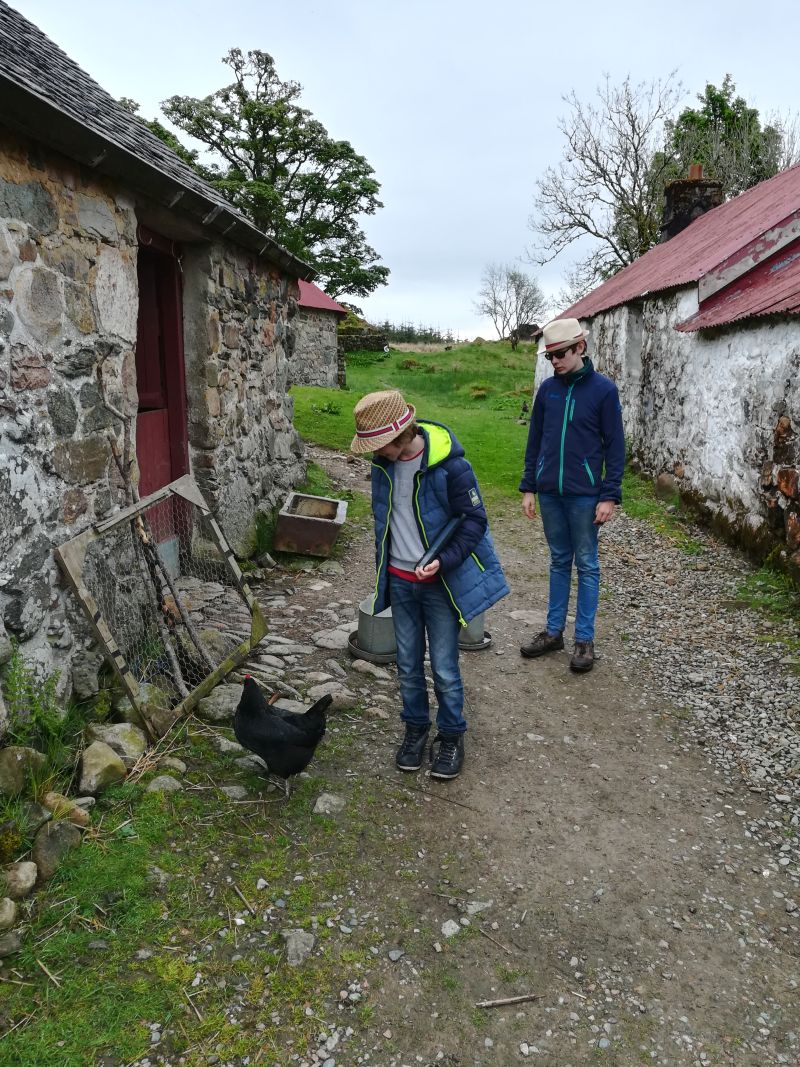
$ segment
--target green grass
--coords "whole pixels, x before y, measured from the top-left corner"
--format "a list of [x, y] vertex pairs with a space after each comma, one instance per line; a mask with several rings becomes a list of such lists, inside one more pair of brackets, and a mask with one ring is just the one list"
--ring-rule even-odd
[[631, 518], [643, 521], [675, 544], [685, 554], [691, 556], [701, 555], [705, 546], [688, 532], [687, 521], [691, 526], [693, 518], [681, 509], [678, 495], [671, 500], [663, 500], [657, 497], [651, 480], [638, 474], [626, 466], [622, 486], [623, 509]]
[[797, 618], [800, 614], [800, 592], [789, 576], [765, 565], [747, 577], [737, 589], [737, 599], [751, 607], [761, 611], [777, 621], [787, 618]]
[[797, 621], [800, 616], [800, 590], [790, 576], [766, 564], [743, 579], [736, 591], [736, 602], [762, 613], [771, 621], [772, 627], [764, 636], [765, 641], [778, 641], [783, 644], [792, 659], [791, 666], [794, 671], [800, 673], [800, 640], [798, 636]]
[[[299, 1051], [314, 1046], [319, 1017], [328, 1015], [341, 987], [341, 973], [356, 973], [369, 964], [372, 934], [367, 929], [344, 942], [327, 930], [326, 919], [335, 917], [352, 879], [368, 879], [367, 857], [383, 843], [382, 831], [376, 823], [341, 822], [312, 815], [314, 799], [329, 784], [325, 778], [299, 780], [289, 803], [269, 799], [259, 807], [238, 807], [209, 787], [209, 772], [224, 782], [237, 770], [184, 727], [176, 751], [198, 767], [186, 779], [207, 788], [170, 795], [145, 792], [141, 784], [124, 784], [102, 794], [81, 847], [69, 855], [51, 882], [34, 896], [22, 952], [13, 957], [13, 980], [0, 985], [0, 1066], [59, 1063], [59, 1067], [90, 1067], [110, 1056], [120, 1066], [148, 1053], [151, 1022], [174, 1029], [171, 1061], [184, 1052], [186, 1065], [203, 1065], [212, 1051], [223, 1061], [248, 1056], [269, 1067], [283, 1066], [288, 1038]], [[309, 927], [316, 916], [318, 950], [301, 968], [286, 967], [280, 930], [287, 925]], [[353, 808], [385, 807], [385, 799], [371, 780], [351, 786]], [[239, 929], [229, 921], [232, 914], [248, 915], [233, 886], [233, 880], [259, 913]], [[228, 1007], [234, 986], [243, 991], [242, 1026], [230, 1025]], [[233, 962], [238, 937], [266, 928], [253, 945], [239, 946], [241, 958]], [[286, 905], [270, 924], [260, 913], [279, 897]], [[164, 886], [155, 886], [150, 871], [155, 864], [170, 877]], [[202, 1018], [198, 1019], [186, 998], [189, 993]], [[256, 889], [259, 877], [269, 882], [266, 891]], [[198, 989], [191, 985], [197, 972], [204, 976]], [[208, 900], [208, 884], [215, 886], [214, 900]], [[255, 1029], [257, 1021], [268, 1024], [262, 1033]], [[106, 948], [89, 948], [100, 939]]]
[[529, 427], [517, 422], [523, 400], [530, 402], [533, 387], [534, 359], [532, 346], [520, 346], [515, 354], [507, 344], [466, 345], [451, 352], [374, 354], [377, 359], [365, 360], [366, 352], [348, 357], [348, 388], [332, 395], [341, 403], [329, 403], [329, 411], [322, 411], [332, 396], [331, 390], [298, 386], [291, 389], [295, 400], [295, 424], [304, 437], [323, 446], [347, 452], [354, 432], [353, 407], [359, 398], [370, 391], [397, 387], [417, 410], [418, 416], [444, 423], [454, 430], [475, 469], [487, 502], [516, 499]]

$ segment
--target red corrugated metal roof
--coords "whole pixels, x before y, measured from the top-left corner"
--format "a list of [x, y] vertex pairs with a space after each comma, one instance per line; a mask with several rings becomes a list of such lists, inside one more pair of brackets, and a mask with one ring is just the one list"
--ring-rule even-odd
[[333, 312], [343, 316], [347, 315], [347, 310], [335, 301], [314, 283], [301, 280], [299, 281], [300, 291], [299, 306]]
[[747, 317], [771, 314], [795, 314], [800, 312], [800, 241], [796, 240], [702, 303], [698, 312], [676, 327], [679, 331], [688, 332], [720, 325]]
[[562, 314], [584, 319], [651, 293], [692, 283], [738, 253], [766, 231], [774, 228], [800, 209], [800, 163], [701, 216], [674, 238], [653, 248], [637, 260], [588, 294]]

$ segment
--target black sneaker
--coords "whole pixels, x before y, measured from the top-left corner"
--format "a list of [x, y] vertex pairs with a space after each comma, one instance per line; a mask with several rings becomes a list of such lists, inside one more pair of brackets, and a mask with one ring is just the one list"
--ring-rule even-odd
[[544, 630], [538, 634], [528, 643], [520, 647], [520, 652], [523, 657], [530, 658], [535, 658], [554, 651], [562, 650], [564, 647], [563, 632], [553, 635]]
[[595, 660], [593, 641], [576, 641], [575, 644], [573, 654], [570, 660], [570, 667], [573, 672], [583, 673], [592, 670]]
[[406, 723], [404, 738], [396, 754], [396, 765], [399, 770], [406, 771], [418, 771], [422, 765], [425, 748], [431, 725], [423, 726], [418, 726]]
[[[464, 742], [462, 734], [454, 735], [443, 735], [438, 732], [431, 746], [430, 755], [432, 762], [431, 777], [439, 779], [452, 779], [458, 776], [462, 770], [464, 759]], [[440, 744], [435, 759], [433, 755], [433, 746], [438, 743]]]

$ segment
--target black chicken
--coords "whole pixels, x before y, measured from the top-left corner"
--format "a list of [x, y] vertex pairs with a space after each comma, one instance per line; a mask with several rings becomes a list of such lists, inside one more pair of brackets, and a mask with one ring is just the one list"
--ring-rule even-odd
[[270, 773], [283, 779], [286, 796], [289, 797], [289, 777], [301, 772], [309, 763], [326, 730], [326, 710], [333, 700], [330, 695], [323, 696], [306, 713], [292, 713], [269, 704], [254, 679], [248, 674], [244, 682], [242, 695], [234, 716], [234, 731], [239, 742], [246, 748], [260, 757], [266, 764]]

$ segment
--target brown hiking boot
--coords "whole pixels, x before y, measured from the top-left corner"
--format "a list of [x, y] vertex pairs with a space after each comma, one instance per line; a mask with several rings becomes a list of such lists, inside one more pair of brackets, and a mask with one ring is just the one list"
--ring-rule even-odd
[[590, 671], [593, 667], [595, 659], [593, 641], [576, 641], [570, 663], [571, 670], [581, 673]]
[[528, 643], [520, 647], [520, 652], [523, 657], [530, 658], [535, 658], [551, 652], [564, 649], [563, 633], [552, 635], [545, 630], [538, 634]]

